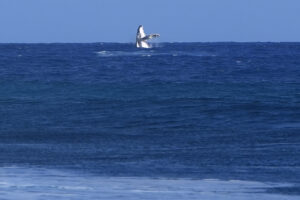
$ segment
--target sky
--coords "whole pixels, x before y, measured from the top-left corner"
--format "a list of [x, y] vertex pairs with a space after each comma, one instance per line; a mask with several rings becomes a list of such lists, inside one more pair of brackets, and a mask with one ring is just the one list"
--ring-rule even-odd
[[272, 42], [300, 41], [300, 0], [0, 0], [0, 43], [37, 43], [68, 42], [135, 42], [135, 36], [138, 25], [144, 25], [146, 33], [158, 33], [162, 35], [158, 42], [220, 42], [224, 41], [247, 42], [265, 41]]

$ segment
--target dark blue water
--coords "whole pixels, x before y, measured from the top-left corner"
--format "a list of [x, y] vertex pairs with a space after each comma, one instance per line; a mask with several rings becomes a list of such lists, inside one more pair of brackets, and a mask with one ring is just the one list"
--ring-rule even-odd
[[151, 49], [139, 50], [132, 44], [93, 44], [0, 44], [0, 166], [36, 167], [72, 170], [91, 173], [101, 176], [113, 176], [183, 178], [193, 178], [197, 179], [210, 178], [299, 183], [300, 177], [300, 43], [188, 43], [160, 44]]

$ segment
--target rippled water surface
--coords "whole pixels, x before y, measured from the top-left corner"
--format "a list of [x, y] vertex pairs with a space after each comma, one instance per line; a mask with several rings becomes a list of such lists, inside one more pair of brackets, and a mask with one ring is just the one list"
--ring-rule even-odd
[[[21, 199], [22, 194], [37, 198], [33, 193], [41, 195], [46, 193], [51, 196], [51, 191], [58, 191], [62, 188], [66, 189], [60, 197], [64, 198], [65, 193], [73, 193], [65, 186], [89, 188], [94, 192], [78, 191], [71, 197], [80, 199], [80, 195], [89, 194], [90, 199], [95, 199], [102, 187], [95, 182], [109, 182], [105, 189], [108, 199], [118, 198], [111, 196], [115, 187], [121, 187], [119, 199], [160, 198], [149, 191], [161, 189], [166, 196], [161, 197], [172, 199], [175, 191], [183, 195], [181, 199], [194, 199], [186, 194], [197, 195], [203, 192], [214, 193], [200, 199], [240, 199], [235, 195], [250, 193], [256, 198], [267, 199], [292, 199], [300, 196], [300, 43], [175, 43], [158, 44], [150, 49], [140, 50], [135, 48], [133, 44], [95, 43], [96, 44], [0, 44], [0, 199]], [[65, 179], [58, 183], [60, 173], [67, 174]], [[219, 194], [228, 183], [224, 196], [213, 196]], [[129, 193], [134, 188], [142, 193]], [[240, 181], [238, 185], [232, 184], [232, 180]], [[129, 182], [129, 190], [123, 182]], [[32, 174], [28, 177], [17, 174]], [[81, 185], [72, 185], [75, 180]], [[141, 182], [147, 185], [142, 189]], [[187, 184], [192, 186], [184, 189]], [[18, 177], [21, 181], [16, 183]]]

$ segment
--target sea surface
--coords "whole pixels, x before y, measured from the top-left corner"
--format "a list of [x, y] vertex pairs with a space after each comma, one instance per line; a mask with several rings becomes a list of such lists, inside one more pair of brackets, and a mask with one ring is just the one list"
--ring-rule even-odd
[[102, 43], [91, 44], [0, 44], [0, 200], [38, 199], [73, 200], [105, 199], [109, 200], [164, 199], [238, 200], [243, 199], [300, 199], [300, 43], [155, 43], [151, 49], [136, 49], [134, 44]]

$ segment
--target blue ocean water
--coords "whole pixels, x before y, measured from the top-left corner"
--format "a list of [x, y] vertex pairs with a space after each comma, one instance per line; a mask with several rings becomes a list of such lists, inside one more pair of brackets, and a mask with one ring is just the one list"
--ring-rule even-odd
[[[300, 43], [169, 43], [155, 44], [152, 49], [137, 50], [133, 44], [101, 43], [92, 44], [0, 44], [0, 199], [22, 199], [26, 193], [30, 199], [59, 199], [82, 199], [82, 194], [87, 199], [100, 199], [99, 193], [104, 194], [103, 199], [160, 199], [164, 198], [193, 199], [197, 197], [204, 199], [270, 199], [298, 199], [300, 191]], [[117, 192], [113, 189], [116, 184], [121, 189], [117, 196], [111, 195]], [[263, 190], [246, 191], [242, 188], [259, 188]], [[103, 189], [97, 183], [108, 187]], [[67, 198], [66, 193], [74, 195]], [[81, 186], [71, 185], [75, 182]]]

